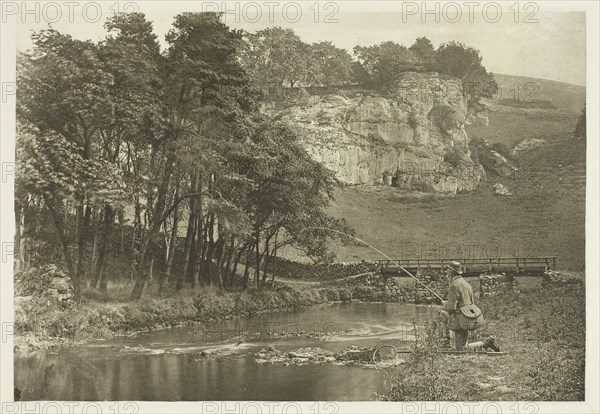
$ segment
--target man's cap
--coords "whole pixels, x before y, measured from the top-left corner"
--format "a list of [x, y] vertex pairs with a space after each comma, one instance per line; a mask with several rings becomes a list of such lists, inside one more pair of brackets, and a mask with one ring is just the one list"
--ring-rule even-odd
[[446, 268], [448, 268], [452, 270], [458, 274], [463, 274], [462, 266], [460, 262], [456, 261], [450, 261], [446, 266]]

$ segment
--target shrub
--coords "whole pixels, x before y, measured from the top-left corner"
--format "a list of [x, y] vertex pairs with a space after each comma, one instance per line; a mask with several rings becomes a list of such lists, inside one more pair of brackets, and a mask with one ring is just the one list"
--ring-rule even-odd
[[417, 181], [413, 183], [412, 183], [411, 187], [415, 190], [421, 192], [427, 193], [431, 193], [435, 192], [435, 191], [432, 185], [426, 182], [422, 181]]
[[338, 301], [340, 300], [340, 296], [338, 290], [336, 289], [330, 289], [332, 288], [325, 290], [327, 299], [329, 301]]
[[349, 289], [343, 288], [339, 290], [339, 300], [344, 302], [349, 301], [352, 299], [352, 294]]
[[376, 289], [371, 286], [358, 286], [356, 287], [355, 287], [352, 294], [353, 298], [366, 301], [367, 300], [373, 300], [374, 296], [376, 296]]
[[444, 161], [450, 165], [455, 168], [459, 166], [465, 158], [465, 154], [464, 150], [460, 147], [454, 146], [446, 153], [444, 157]]
[[233, 314], [233, 312], [236, 307], [236, 302], [232, 299], [231, 294], [223, 294], [213, 289], [205, 288], [192, 299], [196, 310], [197, 319], [209, 321], [222, 319]]

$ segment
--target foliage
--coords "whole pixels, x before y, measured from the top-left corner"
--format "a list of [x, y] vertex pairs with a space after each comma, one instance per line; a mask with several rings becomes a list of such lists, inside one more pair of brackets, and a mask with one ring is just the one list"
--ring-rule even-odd
[[[431, 70], [438, 56], [457, 55], [471, 59], [462, 65], [449, 65], [447, 70], [464, 81], [481, 75], [482, 67], [478, 52], [459, 44], [446, 45], [435, 51], [429, 39], [419, 37], [410, 49], [393, 41], [354, 49], [356, 60], [329, 41], [308, 45], [293, 30], [274, 27], [253, 34], [228, 28], [218, 13], [180, 13], [166, 36], [167, 48], [162, 52], [151, 23], [140, 12], [114, 15], [105, 22], [106, 36], [102, 41], [80, 41], [52, 29], [33, 34], [34, 49], [18, 57], [18, 161], [17, 194], [23, 234], [43, 216], [50, 216], [66, 267], [78, 294], [86, 283], [105, 292], [117, 217], [121, 234], [121, 253], [128, 251], [132, 257], [132, 276], [136, 282], [131, 298], [138, 299], [154, 270], [164, 287], [176, 277], [178, 289], [189, 283], [234, 287], [237, 265], [245, 261], [254, 267], [255, 286], [265, 286], [269, 266], [281, 248], [292, 245], [316, 261], [331, 261], [334, 256], [327, 243], [339, 233], [353, 234], [346, 221], [335, 219], [325, 213], [337, 184], [333, 174], [308, 156], [294, 130], [259, 113], [259, 102], [268, 87], [325, 86], [349, 83], [352, 71], [364, 84], [384, 90], [392, 88], [403, 72]], [[133, 229], [126, 249], [123, 235], [126, 225]], [[179, 226], [186, 219], [186, 236], [180, 243]], [[242, 285], [248, 288], [248, 272]]]
[[284, 29], [280, 27], [272, 27], [253, 33], [244, 33], [245, 41], [241, 50], [240, 57], [244, 67], [259, 85], [270, 86], [280, 86], [285, 83], [292, 87], [297, 83], [305, 81], [308, 74], [307, 61], [306, 57], [308, 50], [307, 46], [292, 29]]
[[303, 263], [287, 260], [283, 258], [275, 258], [271, 263], [271, 269], [276, 275], [284, 278], [293, 279], [315, 281], [322, 281], [335, 280], [364, 273], [377, 271], [378, 267], [376, 262], [366, 261], [359, 262], [317, 263]]
[[420, 37], [415, 40], [415, 43], [410, 46], [409, 50], [416, 54], [421, 61], [424, 66], [424, 70], [433, 71], [437, 69], [436, 64], [436, 53], [435, 49], [433, 45], [429, 39], [425, 37]]
[[61, 135], [52, 131], [42, 132], [33, 126], [19, 124], [17, 133], [18, 141], [16, 158], [17, 164], [17, 190], [48, 199], [52, 198], [71, 202], [76, 204], [81, 202], [95, 204], [110, 203], [117, 204], [123, 200], [125, 187], [122, 182], [120, 171], [105, 160], [97, 160], [87, 159], [81, 156], [81, 149]]
[[18, 301], [15, 314], [15, 329], [17, 334], [26, 337], [32, 333], [40, 341], [53, 339], [72, 340], [81, 340], [109, 338], [116, 334], [130, 333], [143, 330], [164, 328], [184, 324], [216, 322], [238, 316], [253, 316], [263, 313], [285, 311], [295, 311], [329, 301], [350, 300], [350, 292], [343, 289], [339, 291], [331, 289], [331, 295], [322, 295], [323, 290], [311, 289], [297, 289], [289, 287], [283, 287], [273, 290], [262, 290], [250, 289], [239, 292], [223, 292], [214, 288], [207, 287], [197, 290], [178, 291], [176, 297], [158, 299], [146, 297], [134, 302], [99, 302], [94, 299], [88, 299], [64, 309], [55, 303], [35, 297], [27, 301]]
[[388, 401], [425, 400], [525, 400], [564, 401], [583, 400], [585, 387], [585, 293], [582, 284], [571, 284], [559, 289], [543, 289], [535, 288], [522, 293], [508, 293], [489, 298], [479, 303], [488, 323], [481, 332], [475, 332], [479, 339], [492, 334], [508, 356], [491, 358], [463, 356], [459, 358], [436, 353], [439, 349], [439, 332], [435, 322], [418, 329], [413, 349], [417, 352], [410, 355], [405, 364], [395, 372], [387, 392], [377, 398]]
[[464, 162], [465, 158], [465, 150], [459, 146], [454, 146], [448, 150], [444, 156], [444, 162], [446, 162], [454, 168], [458, 167]]
[[32, 267], [22, 272], [15, 273], [15, 294], [19, 296], [34, 296], [47, 299], [52, 298], [50, 294], [49, 290], [53, 288], [52, 284], [55, 278], [61, 279], [65, 279], [68, 277], [54, 265], [46, 265], [39, 268]]
[[461, 79], [463, 86], [463, 93], [470, 99], [478, 100], [481, 97], [493, 97], [498, 90], [498, 87], [491, 73], [488, 73], [482, 63], [482, 58], [477, 50], [461, 43], [452, 41], [439, 46], [436, 52], [436, 57], [438, 69], [443, 73]]
[[380, 90], [387, 90], [394, 87], [396, 82], [404, 71], [418, 71], [421, 67], [421, 63], [416, 53], [408, 49], [404, 46], [391, 41], [387, 41], [375, 46], [355, 46], [354, 53], [360, 65], [355, 74], [355, 78], [359, 83], [363, 83]]
[[331, 42], [323, 42], [311, 44], [303, 42], [297, 34], [291, 29], [284, 29], [280, 27], [272, 27], [253, 33], [244, 32], [244, 41], [240, 50], [240, 60], [243, 66], [253, 79], [262, 89], [271, 92], [284, 85], [291, 87], [297, 85], [310, 86], [328, 86], [344, 84], [350, 81], [352, 59], [346, 50], [335, 47]]
[[332, 42], [325, 42], [315, 43], [310, 46], [310, 67], [308, 81], [311, 85], [318, 85], [327, 87], [335, 85], [341, 85], [349, 83], [352, 72], [352, 59], [346, 50], [335, 47]]
[[[114, 221], [118, 214], [122, 231], [127, 207], [133, 207], [132, 255], [135, 286], [131, 298], [140, 298], [154, 263], [164, 263], [164, 279], [168, 278], [177, 252], [178, 224], [186, 208], [190, 211], [183, 253], [184, 265], [176, 285], [182, 287], [185, 282], [230, 285], [236, 265], [254, 249], [257, 254], [257, 286], [261, 263], [266, 264], [282, 245], [293, 244], [315, 257], [327, 257], [326, 234], [309, 236], [302, 231], [309, 226], [344, 228], [344, 223], [332, 220], [324, 212], [336, 183], [332, 174], [310, 158], [299, 144], [297, 136], [286, 127], [262, 116], [258, 111], [260, 75], [293, 85], [299, 81], [306, 82], [305, 56], [308, 49], [292, 31], [274, 27], [252, 35], [229, 29], [217, 13], [184, 13], [177, 15], [166, 37], [168, 48], [162, 54], [151, 24], [141, 13], [117, 14], [106, 21], [107, 37], [99, 42], [81, 42], [51, 29], [34, 34], [35, 49], [19, 57], [19, 162], [18, 193], [24, 206], [31, 197], [41, 199], [53, 219], [56, 234], [61, 242], [65, 264], [79, 291], [85, 280], [106, 291], [106, 268], [111, 250]], [[330, 83], [339, 71], [348, 71], [349, 56], [329, 43], [315, 45], [315, 59], [323, 69], [313, 82]], [[241, 63], [263, 58], [266, 52], [269, 67], [244, 68]], [[74, 238], [77, 242], [76, 261], [68, 247]], [[74, 208], [75, 227], [67, 219]], [[87, 245], [95, 242], [90, 256]], [[40, 214], [29, 209], [22, 214]]]

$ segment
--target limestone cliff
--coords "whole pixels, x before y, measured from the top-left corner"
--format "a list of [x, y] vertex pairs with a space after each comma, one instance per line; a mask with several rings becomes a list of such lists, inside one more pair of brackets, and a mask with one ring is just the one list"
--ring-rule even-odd
[[287, 121], [298, 130], [305, 146], [312, 157], [334, 171], [341, 182], [348, 184], [392, 185], [401, 188], [448, 193], [473, 190], [484, 174], [480, 165], [471, 160], [467, 135], [464, 129], [466, 110], [460, 81], [456, 79], [442, 79], [437, 74], [407, 73], [399, 82], [394, 92], [385, 97], [375, 91], [353, 88], [341, 89], [332, 93], [304, 94], [283, 102], [266, 104], [263, 110], [278, 119]]

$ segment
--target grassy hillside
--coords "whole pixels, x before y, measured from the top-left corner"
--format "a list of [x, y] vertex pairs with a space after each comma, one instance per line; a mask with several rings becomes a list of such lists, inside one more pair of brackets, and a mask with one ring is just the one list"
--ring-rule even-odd
[[585, 101], [585, 86], [575, 85], [567, 83], [549, 80], [502, 74], [494, 74], [494, 78], [499, 87], [501, 94], [498, 99], [508, 99], [525, 102], [545, 101], [549, 102], [555, 107], [561, 109], [575, 111], [580, 110]]
[[555, 140], [570, 136], [573, 132], [578, 118], [577, 113], [569, 112], [562, 110], [533, 110], [499, 106], [493, 106], [489, 115], [490, 126], [476, 125], [467, 125], [466, 130], [470, 140], [479, 137], [492, 142], [504, 142], [511, 148], [519, 142], [525, 139], [532, 138], [548, 140]]
[[[547, 110], [496, 106], [490, 116], [490, 126], [467, 126], [469, 138], [482, 137], [492, 142], [504, 142], [510, 147], [525, 139], [536, 138], [546, 140], [543, 145], [515, 155], [514, 163], [519, 166], [519, 174], [511, 179], [499, 179], [514, 195], [509, 198], [492, 196], [491, 189], [493, 182], [483, 183], [477, 191], [452, 198], [443, 199], [429, 195], [417, 199], [394, 188], [378, 187], [350, 187], [338, 190], [331, 212], [337, 216], [346, 218], [357, 231], [357, 235], [389, 255], [397, 257], [424, 257], [521, 255], [528, 256], [558, 254], [560, 268], [572, 270], [583, 270], [585, 265], [585, 142], [572, 138], [578, 115], [577, 111], [551, 109]], [[579, 109], [580, 87], [556, 82], [540, 81], [546, 88], [541, 88], [556, 107], [563, 105]], [[336, 246], [339, 261], [381, 258], [376, 252], [361, 246]], [[500, 75], [501, 82], [508, 82], [515, 78]]]

